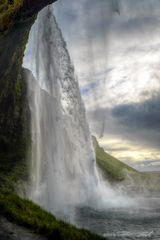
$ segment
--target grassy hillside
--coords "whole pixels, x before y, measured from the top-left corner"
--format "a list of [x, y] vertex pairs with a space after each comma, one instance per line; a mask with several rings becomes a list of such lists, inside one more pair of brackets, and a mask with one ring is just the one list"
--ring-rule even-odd
[[0, 215], [6, 217], [10, 221], [18, 225], [23, 226], [31, 230], [35, 233], [39, 234], [46, 237], [47, 239], [66, 240], [100, 240], [105, 239], [86, 230], [82, 229], [78, 229], [73, 226], [62, 221], [57, 220], [54, 216], [42, 209], [38, 206], [30, 201], [19, 197], [15, 194], [5, 190], [0, 189]]
[[0, 215], [8, 219], [8, 221], [12, 222], [18, 226], [21, 226], [41, 236], [47, 237], [45, 239], [68, 240], [100, 240], [104, 238], [88, 231], [83, 229], [78, 229], [72, 225], [68, 223], [58, 220], [51, 214], [29, 200], [19, 197], [14, 191], [14, 187], [21, 185], [18, 179], [27, 179], [27, 171], [26, 164], [23, 164], [23, 162], [17, 163], [17, 167], [13, 168], [12, 174], [8, 169], [8, 165], [3, 159], [0, 154], [1, 159], [0, 164]]
[[137, 171], [124, 163], [113, 157], [107, 153], [105, 152], [103, 148], [99, 146], [97, 139], [93, 136], [93, 141], [95, 149], [97, 165], [103, 174], [104, 177], [112, 184], [120, 185], [121, 189], [123, 189], [131, 195], [140, 194], [148, 196], [159, 196], [160, 194], [160, 184], [159, 186], [160, 178], [160, 173], [141, 172]]
[[102, 171], [104, 175], [108, 180], [113, 181], [121, 181], [125, 179], [126, 175], [126, 173], [138, 173], [136, 170], [130, 167], [124, 163], [118, 160], [107, 153], [105, 152], [103, 148], [99, 146], [97, 139], [94, 137], [93, 136], [93, 141], [95, 149], [96, 155], [97, 165]]

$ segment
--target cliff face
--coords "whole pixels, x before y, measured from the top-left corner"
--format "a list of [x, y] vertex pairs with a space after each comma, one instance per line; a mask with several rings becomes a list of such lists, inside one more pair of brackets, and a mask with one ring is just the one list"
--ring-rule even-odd
[[22, 163], [26, 157], [27, 150], [30, 139], [29, 118], [29, 109], [27, 99], [27, 89], [24, 75], [24, 71], [22, 68], [22, 62], [25, 48], [31, 27], [35, 20], [37, 13], [45, 6], [55, 1], [56, 0], [1, 0], [0, 3], [0, 181], [2, 186], [4, 183], [4, 175], [8, 174], [10, 176], [21, 162]]
[[37, 14], [42, 8], [56, 1], [57, 0], [1, 0], [0, 5], [0, 32], [4, 32], [6, 31], [18, 22], [20, 21], [24, 21], [30, 17]]
[[[4, 184], [4, 178], [3, 173], [7, 173], [11, 178], [11, 175], [19, 165], [25, 161], [26, 155], [29, 139], [29, 110], [27, 102], [27, 92], [26, 83], [23, 75], [23, 71], [21, 66], [26, 43], [27, 43], [28, 36], [31, 26], [34, 21], [34, 16], [25, 22], [17, 22], [6, 32], [0, 33], [0, 62], [1, 60], [0, 69], [0, 180], [0, 184]], [[15, 178], [11, 179], [11, 181], [14, 182]]]

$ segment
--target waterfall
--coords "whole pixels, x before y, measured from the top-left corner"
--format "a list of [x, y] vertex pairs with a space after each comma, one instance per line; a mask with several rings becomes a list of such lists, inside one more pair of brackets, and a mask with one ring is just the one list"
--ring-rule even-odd
[[31, 183], [30, 198], [52, 212], [68, 204], [73, 205], [81, 204], [89, 199], [93, 188], [98, 184], [98, 178], [96, 173], [95, 158], [92, 147], [90, 131], [87, 123], [84, 105], [81, 97], [78, 83], [74, 73], [74, 68], [71, 62], [70, 57], [60, 30], [57, 24], [51, 7], [46, 7], [39, 15], [31, 34], [28, 48], [33, 53], [29, 63], [24, 65], [34, 74], [28, 74], [28, 92], [31, 114], [32, 150]]
[[100, 208], [133, 206], [134, 202], [118, 190], [114, 191], [109, 184], [100, 180], [96, 168], [95, 156], [92, 145], [92, 141], [85, 113], [85, 108], [80, 93], [79, 85], [74, 73], [74, 69], [64, 39], [55, 19], [52, 7], [46, 7], [39, 15], [32, 29], [29, 40], [24, 61], [24, 66], [31, 70], [28, 74], [28, 96], [31, 114], [32, 151], [31, 174], [31, 184], [28, 195], [34, 201], [53, 213], [63, 213], [71, 206], [78, 206], [83, 204]]

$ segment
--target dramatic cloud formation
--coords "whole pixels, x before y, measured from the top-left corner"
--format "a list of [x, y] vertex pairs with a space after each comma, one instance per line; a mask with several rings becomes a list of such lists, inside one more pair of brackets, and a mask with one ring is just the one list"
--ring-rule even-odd
[[156, 161], [160, 160], [159, 141], [160, 143], [160, 39], [160, 0], [83, 0], [79, 1], [65, 0], [59, 0], [56, 4], [55, 11], [57, 19], [66, 40], [78, 77], [82, 95], [84, 99], [92, 132], [98, 136], [104, 137], [100, 140], [105, 149], [122, 160], [130, 163], [134, 160]]
[[[122, 104], [115, 106], [111, 108], [104, 108], [93, 111], [88, 112], [88, 116], [92, 123], [92, 127], [97, 133], [101, 130], [99, 124], [102, 120], [103, 116], [105, 112], [106, 118], [104, 130], [104, 135], [110, 135], [116, 139], [126, 140], [130, 141], [134, 145], [138, 145], [142, 147], [150, 148], [155, 149], [158, 153], [159, 149], [160, 137], [159, 131], [160, 133], [160, 96], [156, 92], [153, 97], [143, 102], [127, 104]], [[129, 148], [123, 147], [118, 147], [112, 146], [112, 150], [116, 151], [124, 151]], [[104, 141], [105, 143], [105, 138]]]
[[159, 131], [160, 129], [160, 96], [156, 94], [150, 99], [146, 100], [146, 101], [135, 104], [127, 104], [119, 105], [117, 106], [112, 109], [112, 116], [117, 119], [118, 123], [136, 131], [138, 131], [146, 129], [151, 129], [154, 131]]

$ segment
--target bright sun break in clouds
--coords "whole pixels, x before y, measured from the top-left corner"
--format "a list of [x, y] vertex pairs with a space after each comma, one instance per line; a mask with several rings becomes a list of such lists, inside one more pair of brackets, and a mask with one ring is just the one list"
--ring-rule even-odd
[[[74, 2], [70, 0], [64, 2], [60, 0], [56, 3], [55, 12], [57, 15], [57, 19], [61, 27], [67, 43], [75, 69], [77, 73], [82, 95], [85, 103], [90, 126], [92, 133], [98, 136], [102, 135], [103, 137], [100, 141], [105, 150], [121, 160], [130, 164], [141, 161], [160, 161], [160, 153], [159, 149], [160, 135], [160, 57], [160, 0], [124, 0], [114, 1], [94, 0], [91, 5], [91, 0], [84, 0]], [[113, 15], [109, 13], [112, 8]], [[60, 10], [64, 14], [58, 14]], [[61, 16], [65, 16], [65, 22]]]
[[[159, 160], [160, 158], [160, 153], [158, 150], [154, 149], [152, 149], [150, 153], [148, 150], [148, 148], [146, 148], [146, 149], [138, 144], [133, 145], [132, 143], [125, 140], [122, 141], [122, 139], [115, 138], [115, 139], [110, 136], [108, 137], [110, 138], [99, 139], [99, 142], [102, 147], [112, 155], [119, 159], [120, 160], [125, 162], [129, 164], [132, 164], [132, 162], [143, 161], [144, 159], [149, 160]], [[127, 155], [127, 160], [126, 158]]]

